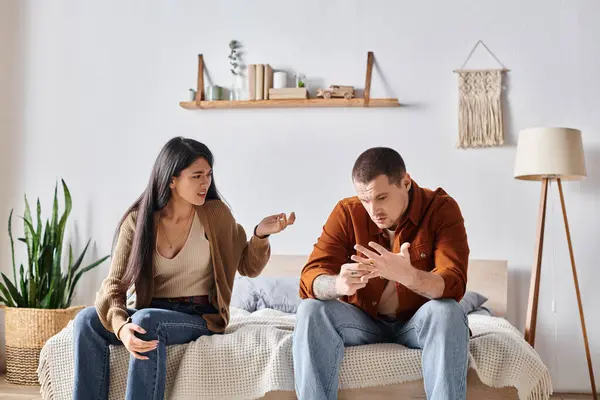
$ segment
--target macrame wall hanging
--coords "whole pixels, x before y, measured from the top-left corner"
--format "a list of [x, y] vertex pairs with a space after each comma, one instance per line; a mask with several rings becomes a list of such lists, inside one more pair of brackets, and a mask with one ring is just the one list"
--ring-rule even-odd
[[[471, 148], [499, 146], [504, 143], [503, 111], [502, 104], [503, 73], [508, 71], [498, 59], [480, 39], [475, 45], [460, 69], [455, 71], [458, 75], [459, 102], [458, 135], [457, 148]], [[464, 69], [476, 49], [481, 44], [502, 67], [498, 69]]]

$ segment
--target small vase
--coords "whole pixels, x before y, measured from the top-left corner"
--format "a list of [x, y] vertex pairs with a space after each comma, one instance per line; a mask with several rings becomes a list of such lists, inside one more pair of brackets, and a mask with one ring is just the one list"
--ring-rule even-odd
[[242, 77], [238, 75], [234, 75], [233, 77], [232, 75], [232, 81], [231, 85], [229, 89], [229, 100], [232, 101], [237, 101], [242, 100]]
[[239, 91], [235, 85], [232, 85], [229, 91], [229, 100], [232, 101], [238, 101], [239, 99]]
[[206, 87], [205, 100], [210, 101], [216, 101], [223, 100], [223, 88], [219, 86], [215, 85], [211, 86]]
[[232, 101], [236, 101], [240, 100], [239, 89], [235, 84], [232, 84], [229, 90], [229, 100]]

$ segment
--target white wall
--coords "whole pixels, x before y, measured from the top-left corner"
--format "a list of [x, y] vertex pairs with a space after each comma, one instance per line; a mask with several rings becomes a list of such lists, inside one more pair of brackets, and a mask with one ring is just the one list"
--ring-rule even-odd
[[[153, 161], [162, 144], [174, 135], [190, 136], [207, 143], [216, 155], [215, 178], [238, 219], [249, 231], [265, 214], [296, 210], [297, 225], [272, 240], [274, 253], [308, 253], [335, 201], [353, 193], [349, 174], [355, 157], [368, 146], [385, 145], [399, 149], [416, 181], [424, 187], [443, 187], [458, 200], [465, 216], [473, 257], [509, 260], [509, 320], [522, 330], [524, 324], [530, 268], [534, 251], [539, 184], [515, 181], [512, 176], [517, 131], [533, 125], [571, 126], [583, 130], [589, 179], [564, 185], [588, 329], [596, 370], [600, 371], [600, 315], [592, 306], [600, 301], [597, 275], [600, 199], [600, 74], [599, 20], [600, 2], [551, 0], [486, 2], [472, 1], [308, 1], [296, 2], [264, 1], [246, 2], [224, 1], [34, 1], [0, 0], [0, 122], [2, 136], [0, 214], [5, 222], [11, 207], [22, 213], [22, 193], [41, 198], [47, 212], [55, 179], [65, 178], [74, 196], [74, 211], [69, 230], [78, 247], [90, 236], [95, 242], [97, 256], [107, 254], [118, 218], [144, 187]], [[186, 111], [177, 105], [195, 85], [197, 53], [203, 53], [213, 82], [228, 86], [228, 42], [232, 39], [243, 41], [247, 63], [270, 63], [273, 67], [300, 70], [317, 84], [364, 84], [366, 52], [374, 51], [378, 66], [373, 79], [372, 96], [397, 96], [404, 107], [397, 109], [330, 109]], [[536, 349], [551, 369], [556, 391], [590, 390], [556, 187], [551, 188]], [[507, 85], [507, 145], [498, 149], [455, 150], [457, 114], [456, 68], [461, 65], [476, 40], [482, 39], [510, 69]], [[108, 265], [89, 273], [79, 287], [77, 301], [90, 303]], [[0, 235], [0, 261], [3, 272], [10, 271], [7, 234]], [[492, 58], [479, 51], [470, 66], [494, 67]]]

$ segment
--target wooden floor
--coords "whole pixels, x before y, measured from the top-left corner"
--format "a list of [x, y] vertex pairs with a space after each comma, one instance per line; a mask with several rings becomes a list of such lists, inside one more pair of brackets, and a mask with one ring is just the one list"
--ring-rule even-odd
[[0, 378], [0, 400], [41, 400], [40, 392], [40, 388], [37, 386], [26, 386], [16, 385], [10, 384], [5, 382], [5, 377], [2, 375]]
[[[39, 393], [39, 387], [13, 385], [5, 382], [4, 376], [0, 376], [0, 400], [41, 400], [41, 397]], [[591, 400], [593, 396], [589, 395], [569, 394], [556, 394], [551, 397], [552, 400]]]

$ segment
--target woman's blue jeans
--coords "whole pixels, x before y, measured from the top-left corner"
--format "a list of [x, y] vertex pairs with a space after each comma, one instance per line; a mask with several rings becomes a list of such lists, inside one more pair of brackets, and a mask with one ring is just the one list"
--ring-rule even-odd
[[[166, 375], [166, 350], [168, 345], [188, 343], [197, 339], [201, 336], [214, 334], [208, 329], [202, 314], [218, 312], [211, 306], [201, 306], [184, 303], [176, 303], [161, 299], [154, 299], [149, 308], [134, 310], [128, 309], [132, 322], [142, 327], [147, 334], [134, 333], [144, 341], [158, 340], [159, 344], [156, 349], [142, 354], [150, 359], [140, 360], [130, 356], [126, 395], [127, 400], [164, 399]], [[99, 319], [95, 307], [88, 307], [78, 313], [74, 321], [74, 387], [73, 400], [108, 399], [109, 389], [109, 345], [122, 345], [115, 335], [104, 328]]]

